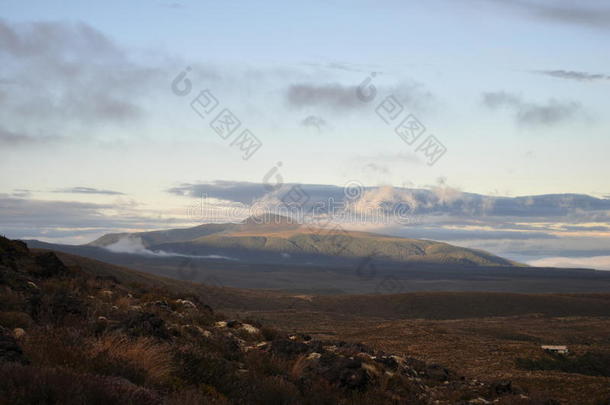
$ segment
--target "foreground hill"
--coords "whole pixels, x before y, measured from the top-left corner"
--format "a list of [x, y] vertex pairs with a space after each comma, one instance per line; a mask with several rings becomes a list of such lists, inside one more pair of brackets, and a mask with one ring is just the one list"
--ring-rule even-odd
[[202, 256], [216, 255], [240, 260], [271, 263], [332, 263], [344, 260], [374, 257], [380, 261], [403, 263], [423, 263], [486, 266], [516, 266], [514, 262], [483, 251], [458, 247], [439, 242], [395, 237], [363, 232], [346, 231], [336, 227], [322, 228], [296, 224], [290, 218], [272, 215], [252, 217], [239, 224], [208, 224], [186, 229], [131, 233], [106, 234], [88, 245], [118, 250], [138, 246], [153, 252], [160, 252]]
[[447, 404], [515, 403], [538, 404], [517, 387], [505, 382], [483, 383], [462, 376], [442, 366], [374, 350], [360, 344], [337, 341], [320, 341], [303, 334], [288, 335], [253, 321], [228, 320], [205, 304], [205, 293], [195, 293], [196, 286], [154, 277], [76, 257], [60, 260], [53, 252], [31, 251], [23, 243], [0, 237], [0, 404], [244, 404]]

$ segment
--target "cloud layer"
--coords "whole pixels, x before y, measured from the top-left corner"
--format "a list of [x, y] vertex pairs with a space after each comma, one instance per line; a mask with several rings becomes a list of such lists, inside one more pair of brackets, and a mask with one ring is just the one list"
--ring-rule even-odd
[[532, 127], [553, 126], [566, 122], [572, 121], [582, 115], [583, 111], [582, 107], [579, 103], [572, 101], [560, 101], [553, 99], [544, 104], [534, 103], [525, 101], [518, 95], [502, 91], [483, 93], [482, 98], [483, 105], [490, 109], [495, 110], [505, 109], [511, 111], [513, 114], [515, 122], [519, 125]]
[[57, 133], [70, 130], [82, 133], [85, 128], [88, 132], [97, 127], [109, 125], [123, 125], [138, 120], [145, 112], [141, 99], [149, 90], [151, 81], [162, 77], [160, 70], [141, 67], [131, 61], [125, 52], [103, 33], [83, 23], [44, 22], [24, 23], [9, 23], [0, 19], [0, 52], [3, 62], [0, 68], [0, 76], [4, 79], [0, 84], [0, 118], [3, 124], [0, 130], [0, 142], [14, 146], [59, 140]]

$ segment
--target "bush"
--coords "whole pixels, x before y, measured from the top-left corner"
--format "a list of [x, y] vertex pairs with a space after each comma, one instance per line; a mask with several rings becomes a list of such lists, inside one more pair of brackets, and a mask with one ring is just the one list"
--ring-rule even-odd
[[0, 399], [0, 404], [5, 405], [55, 404], [68, 405], [80, 405], [84, 404], [93, 405], [123, 404], [128, 405], [152, 405], [161, 404], [159, 397], [152, 391], [134, 385], [123, 379], [84, 374], [57, 368], [43, 368], [10, 364], [0, 365]]
[[23, 312], [10, 311], [8, 312], [0, 312], [0, 325], [11, 329], [18, 328], [22, 328], [26, 329], [30, 327], [32, 323], [32, 319], [27, 313]]

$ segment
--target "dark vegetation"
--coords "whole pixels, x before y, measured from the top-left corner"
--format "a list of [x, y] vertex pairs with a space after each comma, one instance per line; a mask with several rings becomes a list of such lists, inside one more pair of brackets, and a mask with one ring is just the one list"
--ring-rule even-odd
[[497, 399], [502, 403], [545, 403], [522, 398], [523, 391], [509, 383], [487, 384], [464, 378], [442, 366], [378, 351], [357, 343], [315, 340], [304, 334], [289, 334], [260, 325], [256, 320], [229, 320], [206, 305], [205, 296], [171, 283], [156, 283], [148, 276], [119, 269], [113, 274], [90, 268], [69, 261], [65, 263], [52, 252], [32, 252], [21, 242], [0, 238], [0, 404], [187, 404], [422, 404], [437, 403], [451, 404], [484, 403]]
[[587, 352], [581, 355], [573, 355], [547, 354], [543, 357], [533, 359], [525, 358], [521, 358], [517, 359], [517, 366], [526, 370], [554, 370], [569, 373], [574, 373], [595, 376], [599, 376], [610, 377], [610, 354], [598, 352]]

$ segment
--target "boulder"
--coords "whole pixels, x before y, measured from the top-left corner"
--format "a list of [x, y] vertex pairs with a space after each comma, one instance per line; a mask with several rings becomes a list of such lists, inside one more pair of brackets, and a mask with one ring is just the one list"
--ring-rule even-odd
[[10, 330], [4, 327], [0, 327], [0, 363], [11, 362], [15, 362], [23, 364], [29, 364], [29, 362], [15, 338]]
[[13, 331], [13, 337], [14, 335], [15, 339], [19, 339], [23, 338], [26, 334], [25, 330], [21, 328], [15, 328]]

